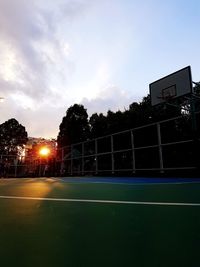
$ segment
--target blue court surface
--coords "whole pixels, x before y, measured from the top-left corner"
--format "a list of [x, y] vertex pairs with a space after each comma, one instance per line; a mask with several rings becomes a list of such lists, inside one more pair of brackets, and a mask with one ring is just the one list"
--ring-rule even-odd
[[84, 177], [63, 177], [59, 178], [61, 181], [66, 182], [79, 182], [84, 183], [82, 182], [97, 183], [111, 183], [115, 184], [117, 183], [124, 184], [122, 183], [133, 184], [156, 184], [160, 183], [162, 184], [167, 183], [171, 184], [170, 183], [174, 184], [175, 183], [185, 183], [200, 182], [200, 178], [195, 178], [197, 177], [191, 178], [171, 177], [170, 178], [160, 177], [153, 178], [151, 177], [104, 177], [98, 177], [100, 176], [94, 177], [95, 176], [90, 177], [86, 177], [82, 176]]

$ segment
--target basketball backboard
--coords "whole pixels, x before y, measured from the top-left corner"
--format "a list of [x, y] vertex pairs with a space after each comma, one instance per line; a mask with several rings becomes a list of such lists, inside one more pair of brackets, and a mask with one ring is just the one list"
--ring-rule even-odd
[[155, 105], [164, 103], [175, 98], [190, 94], [193, 90], [192, 83], [191, 70], [190, 66], [188, 66], [184, 68], [171, 74], [160, 79], [154, 82], [149, 85], [150, 90], [151, 102], [152, 106], [156, 106]]

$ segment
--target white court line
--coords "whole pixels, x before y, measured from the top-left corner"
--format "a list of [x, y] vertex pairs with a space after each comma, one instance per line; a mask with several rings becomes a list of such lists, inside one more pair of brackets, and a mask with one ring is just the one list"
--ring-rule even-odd
[[9, 196], [0, 196], [0, 199], [8, 199], [27, 200], [31, 200], [48, 201], [67, 202], [94, 203], [112, 204], [116, 204], [135, 205], [147, 205], [166, 206], [200, 206], [200, 203], [181, 203], [165, 202], [153, 202], [135, 201], [124, 201], [106, 200], [101, 200], [83, 199], [69, 199], [53, 198], [49, 198], [31, 197], [27, 197]]

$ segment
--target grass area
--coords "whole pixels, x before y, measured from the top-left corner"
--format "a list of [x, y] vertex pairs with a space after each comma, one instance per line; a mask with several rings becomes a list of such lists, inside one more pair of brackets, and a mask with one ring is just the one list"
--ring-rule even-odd
[[[95, 203], [64, 202], [40, 200], [8, 199], [0, 198], [0, 258], [1, 266], [16, 266], [25, 267], [39, 266], [43, 267], [49, 266], [90, 267], [134, 266], [138, 267], [145, 266], [159, 267], [176, 266], [199, 266], [200, 220], [200, 206], [169, 206], [135, 205]], [[50, 198], [90, 199], [140, 201], [200, 203], [200, 183], [182, 184], [107, 184], [65, 182], [54, 179], [9, 179], [0, 181], [0, 196], [20, 196]]]

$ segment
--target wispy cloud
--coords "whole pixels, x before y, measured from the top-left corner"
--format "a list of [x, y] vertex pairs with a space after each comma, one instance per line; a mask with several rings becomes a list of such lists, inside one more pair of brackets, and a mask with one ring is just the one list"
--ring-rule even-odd
[[[0, 36], [1, 40], [0, 45], [0, 55], [2, 62], [0, 69], [0, 83], [4, 85], [3, 93], [7, 95], [14, 92], [18, 92], [34, 99], [37, 101], [41, 101], [48, 95], [54, 94], [51, 91], [51, 82], [56, 79], [64, 79], [67, 75], [67, 59], [70, 50], [69, 45], [66, 41], [57, 37], [57, 27], [59, 24], [58, 16], [63, 17], [68, 9], [67, 17], [71, 13], [75, 13], [75, 10], [79, 8], [78, 1], [75, 6], [68, 0], [61, 13], [61, 5], [57, 10], [57, 16], [54, 10], [46, 10], [39, 6], [39, 1], [30, 1], [18, 0], [14, 1], [10, 0], [0, 0]], [[66, 76], [64, 78], [64, 71]]]

